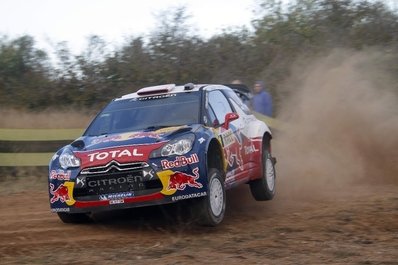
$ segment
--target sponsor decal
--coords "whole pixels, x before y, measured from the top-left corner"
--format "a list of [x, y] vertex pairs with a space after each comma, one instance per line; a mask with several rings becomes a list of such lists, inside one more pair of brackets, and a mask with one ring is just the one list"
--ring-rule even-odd
[[134, 193], [132, 192], [123, 192], [123, 193], [105, 194], [99, 196], [99, 199], [102, 200], [116, 200], [123, 199], [129, 197], [133, 197], [134, 195]]
[[168, 185], [167, 190], [185, 190], [186, 186], [198, 188], [202, 188], [204, 186], [196, 180], [200, 177], [198, 173], [199, 169], [197, 166], [193, 171], [194, 176], [185, 173], [179, 172], [178, 171], [171, 175], [169, 181]]
[[172, 201], [177, 201], [186, 199], [190, 199], [195, 198], [202, 197], [207, 195], [207, 192], [199, 192], [201, 193], [196, 193], [184, 195], [174, 196], [172, 197]]
[[51, 170], [50, 175], [50, 179], [63, 180], [70, 180], [71, 172], [70, 170], [66, 171], [62, 170], [63, 169], [59, 169], [57, 170]]
[[243, 159], [241, 153], [241, 145], [236, 144], [234, 145], [224, 149], [225, 151], [228, 164], [231, 167], [233, 167], [235, 161], [239, 168], [239, 169], [243, 170]]
[[221, 134], [220, 135], [221, 138], [223, 143], [224, 147], [227, 147], [231, 145], [236, 142], [235, 138], [236, 138], [232, 130], [227, 130]]
[[50, 191], [49, 191], [52, 196], [50, 199], [50, 203], [52, 204], [58, 201], [60, 201], [63, 203], [65, 203], [70, 206], [74, 204], [76, 202], [73, 198], [73, 191], [74, 183], [72, 182], [65, 182], [59, 186], [55, 190], [54, 184], [52, 183], [48, 184], [50, 185]]
[[[242, 139], [238, 139], [241, 138], [240, 131], [237, 131], [236, 134], [231, 130], [229, 129], [223, 132], [221, 131], [223, 127], [220, 127], [220, 138], [221, 138], [225, 154], [225, 157], [227, 161], [229, 167], [233, 168], [234, 167], [234, 163], [236, 163], [240, 170], [243, 170], [243, 160], [242, 155], [241, 153], [243, 148], [242, 145]], [[239, 138], [235, 135], [237, 134]]]
[[70, 212], [70, 208], [52, 208], [51, 211], [54, 212]]
[[60, 156], [58, 154], [54, 154], [52, 157], [51, 161], [57, 160], [56, 159]]
[[201, 144], [206, 140], [202, 137], [198, 139], [199, 143]]
[[136, 132], [138, 133], [134, 133], [129, 136], [129, 139], [144, 138], [152, 138], [156, 139], [160, 137], [159, 136], [157, 133], [153, 132]]
[[97, 187], [114, 185], [123, 184], [127, 183], [128, 184], [138, 183], [143, 185], [142, 180], [143, 182], [143, 177], [138, 175], [138, 176], [129, 175], [121, 177], [104, 179], [90, 180], [87, 183], [87, 185], [91, 188]]
[[175, 94], [165, 94], [163, 95], [150, 96], [144, 97], [142, 97], [136, 98], [140, 101], [148, 100], [157, 99], [167, 98], [171, 97], [175, 97], [177, 95]]
[[129, 150], [130, 149], [116, 150], [100, 152], [95, 152], [88, 155], [90, 163], [96, 160], [104, 160], [108, 158], [114, 158], [131, 157], [143, 156], [143, 154], [138, 152], [138, 150], [134, 148], [135, 149]]
[[[123, 139], [122, 135], [114, 135], [112, 136], [102, 136], [104, 137], [94, 139], [91, 141], [91, 145], [95, 145], [96, 144], [109, 142], [114, 141], [122, 141]], [[124, 140], [126, 140], [125, 138]]]
[[116, 135], [108, 136], [104, 136], [96, 138], [91, 141], [91, 145], [95, 145], [96, 144], [109, 142], [116, 141], [125, 141], [130, 139], [145, 138], [149, 138], [158, 139], [159, 137], [160, 136], [156, 133], [152, 132], [137, 132], [135, 133], [125, 133]]
[[110, 200], [109, 203], [111, 205], [116, 204], [120, 204], [124, 203], [124, 199], [118, 199], [114, 200]]
[[171, 170], [167, 170], [156, 172], [159, 178], [162, 183], [163, 189], [159, 192], [164, 195], [172, 195], [178, 191], [176, 190], [185, 190], [186, 186], [198, 188], [202, 188], [204, 186], [196, 180], [199, 178], [199, 169], [197, 166], [193, 171], [194, 175], [190, 175], [182, 172], [175, 172]]
[[245, 153], [246, 155], [260, 151], [253, 145], [255, 144], [253, 144], [249, 146], [244, 146]]
[[139, 161], [146, 161], [149, 159], [149, 155], [151, 151], [158, 148], [164, 144], [164, 142], [155, 142], [157, 143], [149, 144], [131, 145], [121, 146], [110, 148], [98, 149], [94, 151], [78, 151], [74, 152], [77, 157], [81, 160], [81, 168], [83, 169], [87, 167], [99, 166], [104, 165], [112, 161], [116, 161], [119, 163], [127, 163]]
[[191, 164], [198, 163], [199, 161], [198, 155], [197, 154], [193, 154], [189, 157], [183, 156], [177, 156], [174, 161], [162, 160], [161, 159], [161, 164], [163, 169], [169, 169], [177, 167], [182, 167]]

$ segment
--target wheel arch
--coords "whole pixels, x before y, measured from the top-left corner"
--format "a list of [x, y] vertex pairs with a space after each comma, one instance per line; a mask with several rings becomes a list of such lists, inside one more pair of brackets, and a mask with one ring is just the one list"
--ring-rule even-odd
[[214, 139], [211, 139], [208, 145], [206, 155], [206, 163], [207, 169], [214, 168], [219, 169], [222, 173], [224, 179], [225, 181], [226, 162], [224, 157], [224, 153], [220, 143], [216, 138], [212, 138]]
[[266, 131], [263, 136], [262, 138], [262, 142], [263, 146], [265, 145], [269, 146], [268, 145], [270, 146], [271, 138], [272, 140], [272, 135], [267, 131]]

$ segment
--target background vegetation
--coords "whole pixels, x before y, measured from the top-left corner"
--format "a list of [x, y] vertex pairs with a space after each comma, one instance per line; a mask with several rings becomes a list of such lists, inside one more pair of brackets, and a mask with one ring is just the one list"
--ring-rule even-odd
[[254, 31], [242, 28], [224, 32], [209, 39], [204, 39], [196, 35], [188, 24], [189, 19], [184, 8], [171, 12], [165, 12], [159, 21], [157, 31], [151, 32], [149, 38], [133, 36], [122, 46], [110, 52], [104, 40], [98, 36], [91, 36], [87, 49], [81, 54], [76, 56], [70, 52], [66, 43], [58, 43], [56, 51], [56, 65], [45, 51], [35, 48], [35, 39], [27, 35], [12, 40], [5, 36], [0, 39], [0, 106], [28, 110], [42, 110], [50, 107], [98, 110], [106, 101], [115, 96], [133, 92], [140, 87], [164, 83], [227, 83], [237, 78], [250, 85], [256, 80], [264, 80], [274, 96], [277, 106], [283, 95], [281, 84], [288, 77], [292, 61], [300, 57], [304, 58], [327, 52], [337, 47], [359, 50], [372, 47], [391, 55], [387, 61], [379, 62], [394, 78], [398, 79], [398, 62], [397, 58], [398, 36], [398, 14], [381, 2], [345, 0], [299, 0], [287, 7], [275, 1], [263, 1], [253, 22]]

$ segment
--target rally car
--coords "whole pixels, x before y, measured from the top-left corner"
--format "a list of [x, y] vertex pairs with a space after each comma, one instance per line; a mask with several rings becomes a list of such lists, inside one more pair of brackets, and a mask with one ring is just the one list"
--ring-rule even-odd
[[190, 83], [182, 86], [171, 84], [142, 88], [135, 93], [129, 94], [113, 100], [98, 114], [80, 138], [57, 151], [52, 158], [49, 165], [49, 197], [51, 210], [56, 213], [63, 222], [70, 223], [87, 221], [89, 214], [98, 211], [173, 203], [189, 199], [190, 210], [194, 208], [195, 218], [202, 225], [215, 226], [223, 220], [226, 204], [226, 195], [225, 190], [241, 184], [249, 184], [252, 195], [257, 200], [271, 200], [275, 193], [275, 159], [271, 154], [271, 131], [265, 123], [256, 119], [248, 108], [231, 88], [223, 85], [195, 85]]

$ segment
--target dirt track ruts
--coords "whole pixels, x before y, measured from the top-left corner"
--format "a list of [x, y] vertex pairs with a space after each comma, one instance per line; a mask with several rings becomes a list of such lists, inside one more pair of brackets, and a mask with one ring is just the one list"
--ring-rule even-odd
[[[43, 190], [35, 190], [15, 192], [0, 196], [0, 264], [143, 264], [198, 264], [202, 263], [237, 264], [398, 264], [398, 201], [397, 186], [382, 185], [371, 187], [364, 186], [354, 188], [351, 193], [341, 194], [335, 198], [300, 199], [296, 197], [280, 195], [271, 202], [256, 202], [251, 198], [247, 185], [228, 192], [228, 206], [225, 220], [219, 227], [211, 228], [199, 227], [177, 217], [181, 209], [175, 206], [145, 208], [97, 215], [96, 223], [80, 225], [68, 225], [61, 222], [56, 215], [49, 212], [47, 193]], [[1, 185], [13, 185], [2, 181]]]

